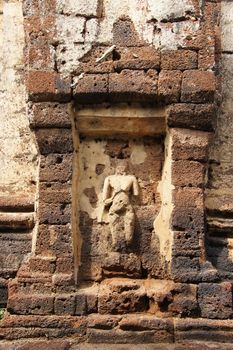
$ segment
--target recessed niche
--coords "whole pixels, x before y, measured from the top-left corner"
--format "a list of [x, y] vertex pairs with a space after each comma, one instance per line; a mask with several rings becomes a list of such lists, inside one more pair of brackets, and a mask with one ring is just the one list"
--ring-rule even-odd
[[75, 164], [76, 174], [76, 186], [73, 186], [73, 195], [76, 199], [76, 214], [77, 222], [75, 235], [78, 254], [78, 281], [100, 281], [109, 277], [147, 278], [149, 276], [160, 277], [162, 268], [160, 258], [159, 238], [154, 229], [154, 222], [161, 208], [161, 199], [158, 190], [158, 185], [161, 180], [164, 160], [165, 111], [161, 109], [125, 105], [105, 106], [101, 106], [77, 108], [74, 113], [76, 140], [76, 153]]

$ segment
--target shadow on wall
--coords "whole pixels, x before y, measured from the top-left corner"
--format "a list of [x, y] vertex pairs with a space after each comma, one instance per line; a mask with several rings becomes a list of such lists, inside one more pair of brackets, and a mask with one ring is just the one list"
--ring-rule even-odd
[[[215, 232], [213, 236], [213, 234], [208, 236], [207, 241], [206, 249], [207, 253], [207, 257], [208, 259], [218, 271], [218, 273], [221, 279], [228, 279], [233, 280], [233, 252], [231, 244], [229, 244], [229, 240], [232, 240], [232, 233], [230, 236], [231, 238], [227, 237], [226, 238], [226, 234], [224, 234], [225, 237], [219, 236], [219, 232]], [[222, 231], [221, 234], [222, 236]]]

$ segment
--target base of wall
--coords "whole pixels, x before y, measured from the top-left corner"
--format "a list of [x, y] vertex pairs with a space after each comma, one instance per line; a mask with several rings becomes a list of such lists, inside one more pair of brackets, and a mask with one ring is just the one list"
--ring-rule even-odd
[[[121, 316], [105, 315], [99, 316], [91, 315], [87, 317], [71, 316], [14, 316], [6, 314], [0, 325], [0, 339], [4, 339], [7, 341], [19, 341], [19, 339], [23, 342], [29, 341], [46, 343], [49, 339], [53, 343], [60, 343], [55, 349], [70, 349], [70, 344], [81, 344], [85, 343], [96, 344], [148, 344], [167, 343], [171, 344], [175, 343], [194, 342], [222, 342], [233, 342], [233, 320], [213, 320], [200, 318], [194, 319], [186, 318], [182, 319], [178, 318], [159, 318], [142, 314], [134, 314]], [[45, 347], [37, 347], [41, 350]], [[57, 338], [60, 338], [58, 342]], [[204, 349], [210, 349], [206, 347]]]
[[88, 343], [78, 344], [74, 341], [66, 340], [61, 340], [57, 341], [53, 340], [45, 341], [36, 339], [35, 340], [29, 341], [5, 342], [0, 345], [0, 350], [14, 350], [16, 345], [18, 350], [29, 350], [34, 349], [45, 350], [49, 349], [54, 350], [133, 350], [131, 349], [138, 350], [204, 350], [228, 350], [232, 349], [232, 343], [219, 344], [221, 343], [192, 342], [185, 342], [174, 344], [109, 344], [86, 344]]

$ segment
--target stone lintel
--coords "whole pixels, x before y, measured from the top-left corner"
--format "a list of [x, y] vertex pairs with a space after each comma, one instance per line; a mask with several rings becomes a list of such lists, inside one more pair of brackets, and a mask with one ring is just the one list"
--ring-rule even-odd
[[161, 135], [165, 134], [166, 126], [165, 114], [166, 110], [160, 107], [159, 108], [145, 107], [138, 105], [129, 106], [128, 104], [111, 105], [111, 109], [106, 105], [93, 106], [93, 108], [85, 107], [76, 111], [75, 112], [76, 127], [80, 135], [101, 136], [115, 135], [128, 136], [128, 135], [135, 136], [148, 136]]

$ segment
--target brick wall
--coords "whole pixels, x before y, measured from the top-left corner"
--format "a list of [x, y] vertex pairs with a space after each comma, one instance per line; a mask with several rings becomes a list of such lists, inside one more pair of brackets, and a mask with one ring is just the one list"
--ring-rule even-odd
[[[172, 1], [160, 2], [156, 5], [151, 1], [139, 2], [133, 1], [134, 6], [127, 1], [93, 1], [87, 4], [83, 1], [24, 1], [23, 6], [26, 45], [25, 52], [26, 67], [25, 80], [28, 97], [27, 105], [31, 126], [35, 133], [40, 155], [40, 166], [38, 178], [38, 202], [37, 225], [33, 242], [33, 254], [26, 259], [19, 269], [16, 278], [9, 282], [8, 313], [0, 325], [0, 337], [8, 339], [69, 336], [71, 342], [112, 342], [135, 343], [172, 342], [186, 339], [228, 341], [232, 336], [232, 279], [226, 281], [214, 260], [215, 248], [210, 252], [206, 243], [207, 229], [205, 203], [206, 189], [208, 184], [207, 203], [212, 194], [208, 169], [215, 173], [213, 157], [209, 158], [209, 150], [216, 125], [216, 111], [219, 116], [218, 123], [223, 119], [218, 111], [221, 98], [221, 88], [219, 76], [220, 41], [219, 30], [220, 1], [205, 1], [200, 7], [197, 1], [184, 1], [181, 6]], [[165, 147], [160, 194], [161, 207], [151, 230], [160, 243], [160, 252], [155, 251], [164, 267], [157, 275], [146, 272], [138, 278], [118, 278], [102, 276], [93, 284], [90, 280], [82, 285], [77, 273], [82, 236], [78, 234], [78, 225], [75, 188], [78, 182], [77, 162], [73, 161], [79, 151], [78, 139], [79, 125], [75, 116], [83, 103], [96, 110], [101, 103], [108, 108], [119, 103], [150, 105], [156, 110], [158, 106], [166, 110], [166, 142], [162, 131], [160, 142]], [[211, 207], [207, 204], [209, 212], [209, 233], [211, 228]], [[89, 228], [89, 218], [85, 217], [83, 227]], [[146, 218], [145, 225], [149, 223], [152, 219]], [[163, 241], [163, 233], [167, 239]]]

